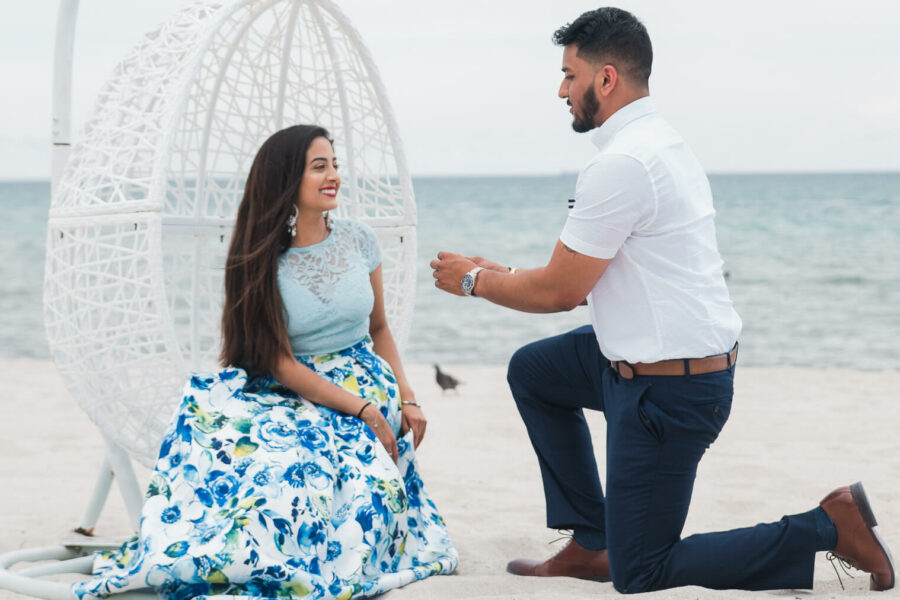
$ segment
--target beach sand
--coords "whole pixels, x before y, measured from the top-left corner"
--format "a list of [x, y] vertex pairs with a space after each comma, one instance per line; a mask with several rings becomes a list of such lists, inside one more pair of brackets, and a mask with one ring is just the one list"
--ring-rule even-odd
[[[789, 368], [738, 368], [734, 406], [726, 428], [701, 462], [684, 534], [733, 528], [777, 520], [783, 515], [807, 511], [832, 489], [862, 479], [872, 502], [883, 536], [896, 553], [900, 552], [900, 408], [900, 371], [870, 372]], [[425, 485], [445, 517], [462, 561], [456, 576], [430, 578], [384, 595], [388, 600], [480, 598], [599, 598], [619, 596], [610, 585], [570, 579], [519, 578], [505, 573], [505, 563], [513, 557], [545, 557], [559, 550], [564, 542], [549, 543], [560, 535], [544, 527], [544, 505], [537, 463], [507, 387], [504, 367], [445, 366], [445, 370], [464, 381], [458, 392], [442, 393], [434, 382], [430, 366], [408, 366], [409, 375], [430, 422], [419, 456]], [[96, 428], [74, 403], [49, 360], [0, 360], [0, 418], [5, 427], [0, 440], [0, 512], [4, 523], [0, 551], [55, 544], [76, 525], [88, 500], [104, 449]], [[868, 576], [844, 577], [844, 592], [831, 566], [821, 553], [817, 556], [814, 591], [724, 592], [692, 587], [647, 594], [659, 598], [755, 598], [773, 596], [827, 598], [874, 597], [868, 590]], [[124, 505], [114, 492], [97, 527], [97, 535], [122, 536], [129, 534]], [[602, 414], [588, 414], [601, 471], [604, 463], [605, 424]], [[22, 598], [10, 592], [0, 591], [0, 600]], [[139, 481], [146, 483], [148, 470], [138, 468]], [[895, 597], [896, 591], [875, 597]]]

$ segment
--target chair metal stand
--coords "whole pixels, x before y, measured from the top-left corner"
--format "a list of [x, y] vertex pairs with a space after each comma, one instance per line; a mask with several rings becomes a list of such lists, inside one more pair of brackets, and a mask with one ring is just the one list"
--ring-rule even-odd
[[[37, 548], [28, 548], [0, 554], [0, 589], [5, 589], [21, 594], [53, 600], [76, 600], [69, 584], [43, 580], [43, 577], [62, 574], [91, 574], [94, 553], [100, 550], [111, 550], [120, 546], [124, 539], [93, 537], [93, 532], [111, 489], [112, 481], [116, 480], [127, 509], [131, 526], [136, 532], [139, 527], [142, 496], [131, 462], [127, 455], [106, 436], [103, 436], [107, 447], [89, 502], [73, 534], [61, 541], [61, 545]], [[158, 597], [153, 591], [124, 593], [116, 596], [124, 600], [145, 600]], [[14, 570], [13, 567], [22, 563], [45, 563]]]

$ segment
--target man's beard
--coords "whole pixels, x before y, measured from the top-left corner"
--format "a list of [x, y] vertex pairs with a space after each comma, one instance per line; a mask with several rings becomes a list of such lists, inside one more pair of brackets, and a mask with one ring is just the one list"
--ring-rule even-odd
[[582, 97], [582, 109], [573, 111], [574, 117], [572, 125], [573, 130], [580, 133], [589, 131], [596, 127], [594, 121], [594, 117], [597, 113], [599, 109], [599, 102], [592, 85], [585, 92]]

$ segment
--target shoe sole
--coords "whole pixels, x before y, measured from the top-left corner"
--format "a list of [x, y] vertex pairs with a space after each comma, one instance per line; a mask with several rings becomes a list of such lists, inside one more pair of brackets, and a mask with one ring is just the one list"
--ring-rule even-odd
[[509, 566], [516, 561], [512, 561], [506, 565], [506, 572], [516, 576], [529, 577], [565, 577], [576, 578], [584, 580], [597, 582], [606, 583], [611, 581], [611, 577], [607, 576], [584, 577], [580, 577], [573, 575], [554, 575], [550, 576], [546, 575], [535, 575], [534, 570], [540, 563], [534, 563], [530, 565], [530, 569], [526, 569], [521, 572], [518, 572]]
[[[872, 510], [863, 486], [861, 482], [856, 482], [850, 486], [851, 495], [862, 517], [865, 524], [883, 553], [887, 558], [890, 571], [890, 585], [882, 590], [885, 591], [893, 588], [895, 584], [895, 572], [893, 560], [890, 550], [880, 536], [878, 532], [873, 529], [877, 526], [877, 521]], [[870, 580], [870, 589], [874, 589], [871, 585], [874, 585], [874, 576], [870, 576]]]
[[507, 564], [506, 572], [516, 576], [529, 577], [542, 577], [546, 578], [553, 577], [567, 577], [602, 583], [606, 583], [611, 582], [611, 577], [607, 576], [587, 577], [580, 577], [569, 575], [548, 576], [536, 575], [532, 572], [526, 573], [517, 572], [513, 570]]

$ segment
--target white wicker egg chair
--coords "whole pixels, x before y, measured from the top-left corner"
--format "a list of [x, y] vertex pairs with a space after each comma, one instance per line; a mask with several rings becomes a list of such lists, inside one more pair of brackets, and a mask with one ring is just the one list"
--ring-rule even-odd
[[[59, 17], [54, 115], [54, 180], [48, 232], [44, 296], [46, 333], [58, 369], [72, 395], [102, 431], [109, 451], [79, 530], [91, 532], [115, 474], [136, 529], [142, 498], [127, 455], [151, 466], [189, 371], [216, 369], [223, 290], [223, 267], [233, 221], [252, 159], [262, 142], [274, 131], [296, 123], [318, 123], [331, 131], [343, 170], [339, 215], [364, 220], [376, 230], [382, 246], [388, 320], [402, 349], [413, 307], [416, 216], [412, 187], [396, 126], [375, 66], [355, 30], [330, 0], [244, 0], [191, 3], [150, 34], [124, 59], [103, 88], [81, 136], [68, 152], [70, 56], [78, 0], [62, 0]], [[7, 568], [20, 561], [71, 559], [85, 553], [70, 546], [21, 551], [0, 557], [0, 587], [45, 598], [72, 599], [68, 586], [29, 578], [71, 569], [59, 564], [11, 572]], [[82, 572], [90, 566], [87, 555], [67, 564]]]

